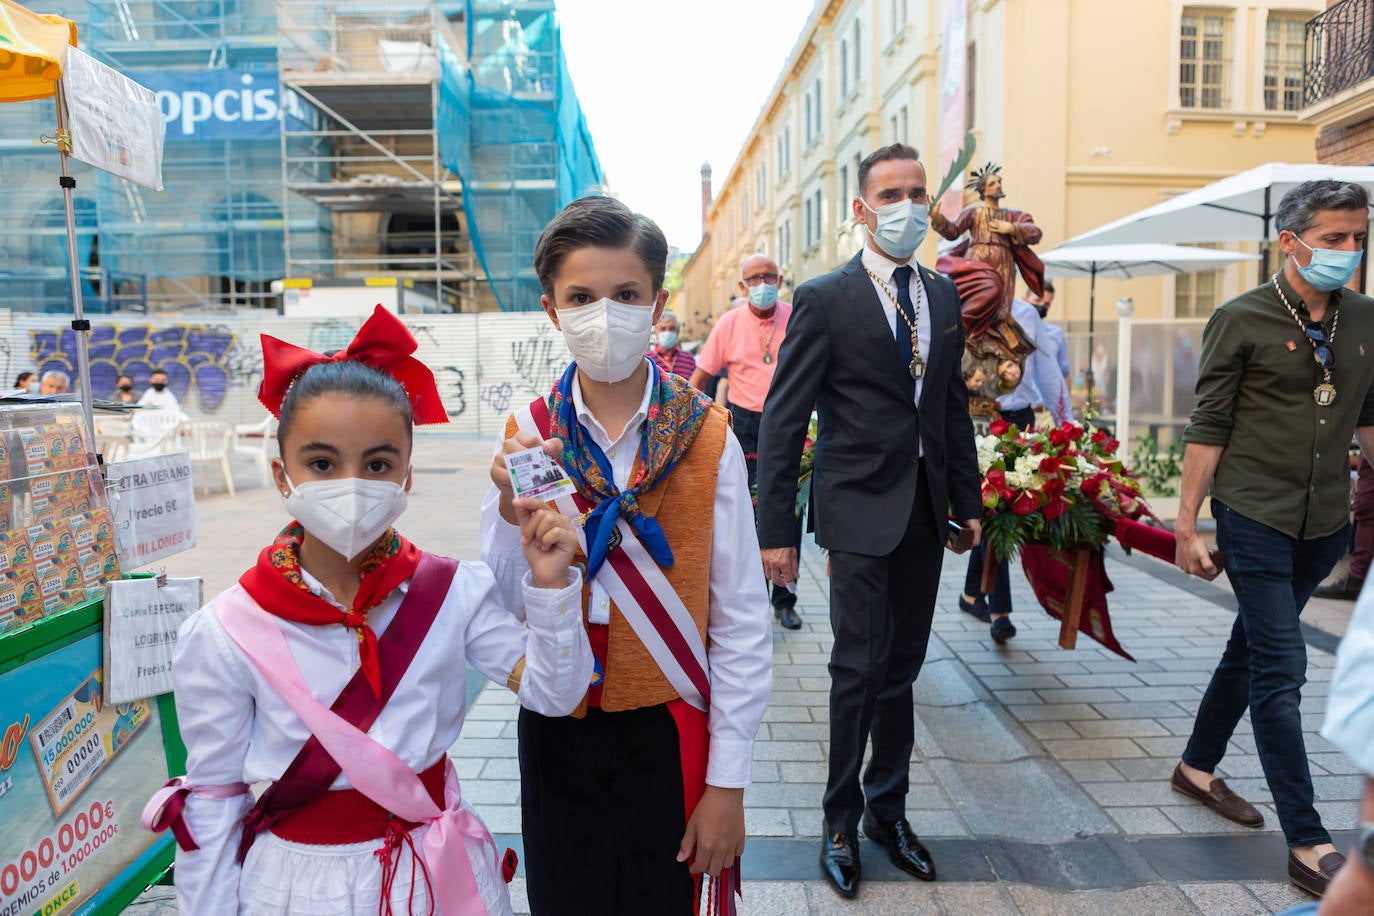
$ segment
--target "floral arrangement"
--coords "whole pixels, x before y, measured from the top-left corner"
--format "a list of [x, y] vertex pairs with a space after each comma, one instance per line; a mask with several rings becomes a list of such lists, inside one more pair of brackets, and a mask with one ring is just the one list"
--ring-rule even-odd
[[1024, 544], [1044, 544], [1059, 554], [1076, 547], [1102, 548], [1110, 534], [1112, 519], [1123, 518], [1135, 519], [1151, 512], [1141, 497], [1139, 484], [1117, 455], [1119, 442], [1101, 429], [1092, 432], [1071, 422], [1044, 431], [1025, 433], [1000, 418], [991, 423], [988, 434], [976, 438], [979, 469], [982, 474], [983, 538], [999, 558], [1010, 558]]

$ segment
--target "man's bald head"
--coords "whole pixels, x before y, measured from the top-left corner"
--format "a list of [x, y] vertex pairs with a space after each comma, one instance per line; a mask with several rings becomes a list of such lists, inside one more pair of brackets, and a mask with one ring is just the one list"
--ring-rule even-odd
[[776, 261], [764, 253], [756, 252], [745, 257], [741, 263], [741, 278], [745, 280], [754, 275], [763, 274], [777, 275], [779, 271]]

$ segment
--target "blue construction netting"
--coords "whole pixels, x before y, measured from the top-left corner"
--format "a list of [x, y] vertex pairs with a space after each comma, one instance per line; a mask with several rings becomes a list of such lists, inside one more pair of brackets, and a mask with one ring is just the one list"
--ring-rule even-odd
[[555, 13], [548, 4], [493, 3], [469, 0], [466, 10], [468, 61], [440, 40], [441, 85], [437, 124], [442, 162], [463, 180], [463, 199], [469, 238], [502, 310], [526, 311], [539, 309], [540, 288], [533, 270], [533, 251], [541, 230], [563, 205], [580, 196], [601, 191], [605, 180], [563, 56]]

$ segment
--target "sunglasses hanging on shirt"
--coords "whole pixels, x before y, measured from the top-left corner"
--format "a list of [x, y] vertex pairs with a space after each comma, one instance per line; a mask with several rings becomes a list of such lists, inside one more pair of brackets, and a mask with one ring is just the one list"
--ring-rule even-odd
[[1332, 374], [1335, 362], [1334, 342], [1339, 316], [1339, 309], [1334, 313], [1331, 332], [1328, 336], [1319, 322], [1305, 322], [1287, 299], [1278, 282], [1278, 273], [1271, 276], [1271, 282], [1281, 301], [1303, 331], [1304, 335], [1313, 348], [1314, 358], [1323, 375], [1323, 380], [1314, 388], [1313, 395], [1318, 406], [1327, 407], [1334, 403], [1336, 390], [1332, 382]]

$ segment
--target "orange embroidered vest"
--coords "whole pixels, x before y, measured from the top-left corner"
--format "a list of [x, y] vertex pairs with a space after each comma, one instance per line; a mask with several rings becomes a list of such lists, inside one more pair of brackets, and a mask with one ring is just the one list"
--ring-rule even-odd
[[[713, 404], [694, 442], [660, 484], [637, 499], [642, 512], [658, 520], [671, 548], [675, 563], [662, 571], [688, 610], [704, 643], [708, 645], [706, 636], [709, 611], [709, 580], [718, 468], [730, 422], [727, 410]], [[601, 708], [613, 712], [659, 705], [679, 697], [613, 600], [609, 604], [609, 634]], [[585, 623], [591, 604], [591, 584], [584, 581], [582, 599]], [[514, 436], [517, 426], [513, 416], [506, 425], [506, 438]], [[572, 715], [585, 716], [586, 697]], [[586, 566], [586, 556], [579, 550], [576, 561]]]

